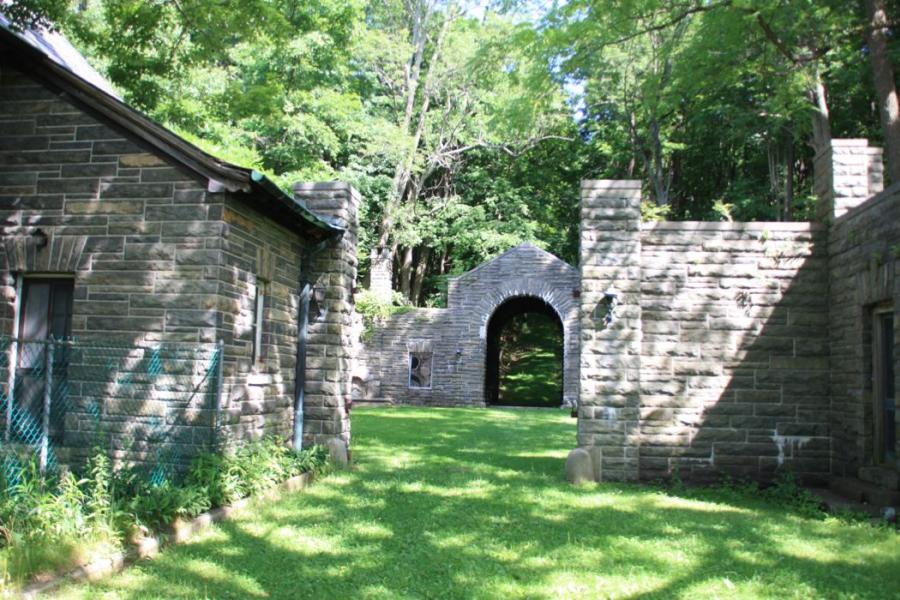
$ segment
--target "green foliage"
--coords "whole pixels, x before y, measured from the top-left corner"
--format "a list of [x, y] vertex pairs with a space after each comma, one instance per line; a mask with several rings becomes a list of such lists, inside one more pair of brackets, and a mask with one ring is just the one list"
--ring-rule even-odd
[[68, 18], [71, 0], [17, 0], [13, 2], [3, 2], [2, 11], [9, 20], [14, 30], [32, 29], [50, 29], [63, 22]]
[[394, 292], [391, 303], [382, 300], [369, 290], [362, 290], [354, 296], [356, 312], [362, 317], [364, 327], [360, 338], [364, 341], [369, 341], [374, 333], [375, 326], [385, 321], [393, 315], [406, 313], [413, 309], [399, 293]]
[[41, 476], [36, 457], [26, 461], [13, 481], [4, 481], [0, 490], [0, 529], [4, 535], [0, 539], [0, 582], [14, 584], [20, 582], [33, 573], [65, 566], [81, 560], [91, 548], [116, 544], [115, 525], [120, 515], [112, 500], [109, 461], [100, 452], [95, 452], [89, 461], [84, 478], [79, 480], [71, 473]]
[[172, 477], [155, 484], [144, 469], [132, 467], [114, 471], [105, 452], [100, 447], [91, 454], [80, 480], [72, 473], [41, 475], [36, 459], [25, 462], [13, 481], [0, 480], [0, 583], [19, 584], [35, 573], [67, 567], [87, 561], [94, 552], [120, 547], [130, 531], [137, 527], [157, 529], [179, 519], [190, 519], [215, 506], [221, 506], [254, 494], [301, 473], [322, 473], [327, 468], [328, 450], [317, 445], [298, 453], [273, 436], [239, 446], [229, 453], [203, 453], [193, 461], [185, 477]]
[[498, 334], [500, 351], [499, 372], [499, 390], [497, 404], [516, 406], [535, 406], [560, 408], [563, 398], [563, 336], [557, 319], [538, 313], [525, 313], [510, 320]]
[[[817, 89], [824, 89], [834, 137], [868, 137], [880, 144], [881, 131], [865, 49], [860, 47], [861, 9], [843, 0], [746, 0], [698, 2], [655, 0], [616, 3], [570, 0], [539, 11], [529, 3], [504, 2], [473, 12], [455, 3], [354, 0], [243, 0], [159, 2], [132, 0], [85, 0], [67, 14], [61, 0], [25, 0], [6, 9], [22, 24], [39, 18], [55, 20], [129, 101], [213, 154], [264, 172], [286, 191], [296, 180], [347, 180], [361, 191], [359, 254], [363, 277], [371, 248], [382, 245], [402, 254], [400, 286], [410, 304], [440, 306], [442, 277], [463, 272], [527, 240], [573, 263], [578, 260], [579, 180], [591, 178], [643, 179], [648, 200], [642, 213], [647, 220], [808, 220], [813, 214], [812, 166]], [[900, 56], [900, 36], [890, 36], [891, 56]]]
[[293, 450], [276, 437], [267, 437], [261, 440], [245, 444], [232, 451], [224, 453], [206, 453], [200, 456], [192, 463], [187, 480], [187, 486], [202, 490], [213, 506], [225, 505], [244, 497], [256, 494], [284, 480], [304, 472], [321, 473], [327, 461], [327, 450], [318, 446], [299, 452]]
[[763, 497], [785, 508], [809, 518], [820, 518], [824, 516], [823, 509], [823, 503], [815, 496], [806, 489], [799, 485], [793, 473], [787, 470], [782, 470], [778, 474], [773, 484], [763, 490]]
[[668, 216], [671, 212], [671, 205], [663, 205], [661, 206], [651, 201], [645, 200], [641, 202], [641, 218], [643, 222], [658, 222], [667, 220]]

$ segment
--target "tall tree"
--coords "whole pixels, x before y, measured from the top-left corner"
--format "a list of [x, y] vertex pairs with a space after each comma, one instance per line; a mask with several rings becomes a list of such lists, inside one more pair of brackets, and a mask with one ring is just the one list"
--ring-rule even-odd
[[867, 39], [882, 126], [884, 133], [885, 150], [889, 177], [892, 182], [900, 181], [900, 104], [895, 84], [893, 68], [888, 54], [887, 41], [889, 19], [887, 14], [884, 0], [863, 0], [868, 21]]

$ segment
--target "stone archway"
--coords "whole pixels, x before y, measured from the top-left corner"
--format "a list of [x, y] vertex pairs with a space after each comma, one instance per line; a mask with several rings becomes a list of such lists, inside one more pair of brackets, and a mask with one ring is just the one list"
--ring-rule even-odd
[[[541, 405], [558, 407], [565, 404], [563, 392], [565, 379], [563, 366], [565, 354], [564, 345], [565, 332], [561, 318], [554, 308], [540, 298], [529, 296], [516, 296], [499, 305], [489, 319], [486, 338], [485, 389], [485, 404], [490, 405], [535, 406]], [[529, 366], [537, 368], [527, 374], [518, 373], [538, 380], [531, 379], [527, 388], [508, 395], [501, 392], [503, 381], [503, 357], [505, 344], [502, 339], [504, 331], [509, 331], [510, 326], [519, 333], [532, 332], [529, 326], [543, 329], [540, 346], [531, 350], [550, 350], [559, 360], [546, 361], [546, 353], [528, 352], [523, 360], [530, 361]], [[557, 391], [552, 375], [554, 371], [559, 374]], [[552, 364], [552, 371], [544, 372]], [[510, 367], [515, 371], [515, 367], [510, 363]], [[516, 377], [511, 372], [509, 377]], [[510, 385], [513, 380], [506, 380]]]
[[[579, 317], [580, 275], [577, 269], [557, 257], [530, 244], [523, 244], [449, 281], [447, 309], [417, 309], [394, 316], [376, 328], [361, 355], [359, 379], [378, 380], [371, 385], [372, 392], [361, 401], [450, 406], [485, 406], [485, 378], [489, 320], [501, 305], [514, 298], [533, 298], [547, 305], [559, 319], [563, 330], [563, 404], [573, 406], [578, 404], [580, 348]], [[409, 365], [413, 359], [431, 361], [429, 386], [410, 387]]]
[[[529, 298], [540, 302], [549, 308], [559, 320], [563, 331], [563, 393], [562, 406], [576, 406], [579, 392], [578, 372], [579, 368], [578, 300], [578, 271], [554, 256], [543, 252], [552, 259], [548, 266], [552, 269], [541, 269], [533, 262], [523, 260], [534, 268], [535, 277], [519, 277], [497, 284], [493, 291], [482, 297], [473, 310], [478, 320], [478, 334], [479, 344], [473, 359], [479, 366], [477, 385], [484, 391], [487, 378], [487, 369], [490, 320], [502, 306], [518, 298]], [[478, 286], [469, 285], [457, 291], [463, 296], [476, 293]], [[557, 271], [554, 277], [539, 277], [540, 271]], [[480, 268], [491, 264], [487, 263]]]

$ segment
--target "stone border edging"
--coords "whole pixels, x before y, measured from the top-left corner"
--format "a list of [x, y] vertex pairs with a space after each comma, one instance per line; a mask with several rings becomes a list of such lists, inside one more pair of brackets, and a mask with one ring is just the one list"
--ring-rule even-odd
[[308, 472], [293, 477], [256, 495], [243, 498], [230, 505], [212, 509], [188, 521], [177, 520], [154, 535], [143, 537], [139, 541], [125, 540], [126, 550], [98, 559], [44, 582], [34, 583], [26, 586], [20, 593], [22, 600], [33, 600], [42, 594], [56, 590], [64, 584], [98, 580], [121, 571], [140, 560], [155, 557], [163, 548], [184, 543], [214, 524], [227, 519], [254, 500], [272, 500], [279, 497], [286, 492], [294, 492], [304, 489], [314, 481], [314, 475]]

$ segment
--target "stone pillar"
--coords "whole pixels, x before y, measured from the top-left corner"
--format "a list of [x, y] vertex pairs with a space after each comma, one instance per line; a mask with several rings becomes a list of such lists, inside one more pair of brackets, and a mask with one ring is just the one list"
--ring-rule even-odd
[[351, 381], [353, 366], [352, 345], [353, 313], [352, 294], [357, 272], [357, 241], [359, 193], [348, 184], [341, 182], [322, 183], [297, 183], [294, 188], [295, 198], [303, 201], [310, 210], [322, 216], [330, 218], [346, 230], [342, 236], [331, 240], [312, 255], [310, 269], [317, 284], [325, 287], [325, 302], [311, 308], [308, 335], [303, 434], [304, 446], [315, 443], [329, 446], [333, 452], [343, 452], [345, 458], [350, 439], [350, 425]]
[[818, 153], [814, 159], [814, 191], [818, 197], [817, 220], [827, 223], [842, 215], [874, 195], [883, 191], [883, 149], [875, 147], [869, 147], [867, 139], [833, 139], [830, 147]]
[[[581, 283], [581, 368], [578, 413], [577, 448], [573, 453], [576, 462], [590, 456], [594, 480], [638, 480], [641, 317], [640, 296], [640, 257], [641, 251], [640, 222], [641, 181], [627, 180], [595, 180], [582, 182], [581, 195], [580, 265]], [[613, 320], [606, 323], [609, 304], [604, 292], [612, 288], [618, 292], [618, 303]]]
[[392, 269], [393, 265], [390, 250], [386, 249], [373, 248], [370, 257], [370, 278], [369, 289], [377, 298], [383, 302], [390, 303], [392, 299]]

